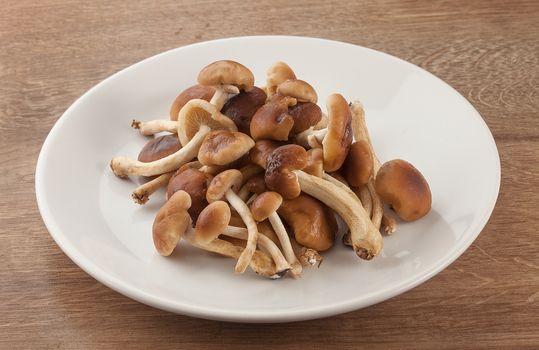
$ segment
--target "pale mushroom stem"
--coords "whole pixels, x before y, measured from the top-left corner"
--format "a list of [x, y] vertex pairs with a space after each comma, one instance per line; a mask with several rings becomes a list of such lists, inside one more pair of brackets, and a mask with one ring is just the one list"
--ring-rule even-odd
[[296, 240], [292, 238], [290, 239], [292, 247], [296, 256], [301, 264], [306, 267], [311, 267], [316, 265], [320, 265], [323, 259], [321, 255], [316, 250], [302, 246]]
[[300, 263], [294, 253], [293, 249], [291, 245], [290, 238], [280, 218], [276, 212], [273, 212], [268, 218], [275, 232], [278, 237], [284, 254], [286, 259], [292, 268], [291, 273], [293, 277], [299, 277], [302, 271], [302, 267]]
[[393, 233], [397, 230], [397, 226], [398, 226], [396, 219], [392, 216], [384, 212], [381, 223], [382, 223], [382, 228], [385, 233], [389, 235]]
[[160, 175], [177, 169], [184, 164], [192, 160], [198, 155], [198, 151], [205, 137], [211, 130], [208, 126], [201, 125], [200, 128], [190, 141], [186, 145], [176, 152], [168, 156], [152, 162], [142, 162], [126, 157], [114, 157], [111, 161], [110, 165], [113, 172], [120, 177], [125, 177], [130, 175], [149, 176]]
[[380, 229], [383, 213], [384, 213], [383, 204], [379, 196], [376, 192], [373, 183], [372, 179], [368, 182], [367, 186], [372, 202], [372, 212], [371, 219], [374, 225], [378, 229]]
[[347, 186], [332, 176], [324, 172], [322, 176], [323, 179], [346, 191], [351, 197], [358, 201], [361, 206], [363, 204], [362, 203], [359, 197]]
[[153, 120], [145, 122], [140, 121], [136, 120], [133, 120], [131, 125], [134, 129], [138, 129], [140, 133], [145, 136], [149, 136], [154, 135], [160, 132], [164, 132], [177, 133], [177, 129], [178, 125], [177, 121], [166, 120], [156, 119], [158, 120]]
[[354, 250], [359, 257], [366, 260], [370, 260], [379, 254], [382, 248], [382, 238], [379, 230], [375, 227], [358, 200], [356, 200], [344, 189], [328, 181], [308, 174], [302, 171], [296, 170], [294, 172], [297, 176], [302, 191], [318, 199], [335, 211], [345, 222], [350, 230]]
[[222, 109], [224, 105], [230, 97], [239, 94], [239, 89], [236, 87], [232, 85], [224, 85], [215, 88], [215, 92], [211, 100], [210, 99], [210, 103], [214, 105], [219, 112]]
[[328, 131], [328, 128], [316, 130], [312, 127], [296, 135], [296, 143], [304, 147], [309, 148], [314, 148], [321, 144], [326, 135]]
[[372, 213], [372, 200], [370, 192], [367, 186], [365, 185], [363, 186], [360, 187], [362, 188], [358, 188], [356, 193], [360, 195], [357, 197], [359, 197], [364, 208], [368, 216], [371, 217]]
[[[283, 273], [291, 269], [291, 266], [287, 260], [283, 255], [275, 243], [270, 239], [262, 234], [258, 234], [258, 242], [261, 249], [271, 256], [274, 262], [279, 273]], [[244, 240], [248, 240], [248, 230], [245, 228], [232, 226], [228, 226], [222, 233], [223, 235]]]
[[[235, 259], [239, 259], [243, 253], [244, 249], [224, 240], [217, 238], [208, 243], [201, 243], [196, 240], [194, 228], [190, 227], [183, 236], [194, 247]], [[249, 265], [255, 273], [273, 279], [278, 279], [282, 277], [285, 272], [279, 272], [271, 257], [260, 251], [255, 251]]]
[[230, 189], [225, 192], [225, 197], [229, 203], [236, 211], [240, 216], [246, 225], [248, 232], [248, 237], [245, 249], [244, 250], [239, 258], [234, 270], [238, 273], [243, 273], [249, 264], [255, 251], [259, 234], [258, 233], [258, 229], [256, 223], [253, 219], [248, 206]]
[[149, 199], [149, 196], [155, 192], [160, 188], [167, 185], [174, 172], [173, 171], [161, 175], [137, 187], [133, 193], [132, 192], [132, 197], [135, 203], [142, 205], [146, 203]]

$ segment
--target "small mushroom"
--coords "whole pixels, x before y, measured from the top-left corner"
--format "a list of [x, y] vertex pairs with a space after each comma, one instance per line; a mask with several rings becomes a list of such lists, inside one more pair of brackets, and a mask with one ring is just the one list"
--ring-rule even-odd
[[200, 213], [208, 204], [206, 200], [206, 193], [213, 177], [197, 169], [187, 168], [182, 171], [178, 170], [174, 176], [170, 180], [167, 187], [167, 197], [170, 199], [178, 191], [184, 191], [190, 196], [192, 204], [188, 211], [193, 221], [196, 221]]
[[251, 137], [255, 140], [267, 139], [281, 141], [286, 141], [293, 127], [294, 119], [288, 113], [288, 107], [296, 105], [296, 99], [289, 97], [285, 97], [278, 95], [274, 95], [261, 107], [256, 112], [251, 119], [250, 130]]
[[303, 193], [299, 197], [292, 199], [284, 200], [277, 212], [286, 222], [292, 229], [296, 241], [300, 244], [308, 248], [314, 249], [319, 252], [327, 250], [332, 247], [337, 229], [337, 225], [334, 214], [324, 205], [316, 199]]
[[163, 256], [169, 256], [173, 251], [184, 233], [191, 224], [191, 219], [187, 211], [191, 205], [191, 198], [185, 191], [178, 191], [160, 208], [155, 218], [152, 229], [153, 240], [156, 250]]
[[327, 107], [329, 116], [328, 131], [322, 142], [324, 154], [324, 170], [330, 172], [335, 171], [339, 169], [343, 163], [348, 153], [352, 141], [351, 116], [346, 100], [339, 94], [333, 94], [328, 97], [327, 102]]
[[212, 166], [213, 165], [225, 165], [234, 162], [249, 152], [249, 151], [255, 144], [253, 140], [244, 133], [225, 130], [214, 130], [207, 134], [203, 141], [198, 153], [198, 160], [204, 165]]
[[268, 191], [261, 194], [256, 197], [251, 204], [251, 212], [254, 219], [258, 222], [268, 219], [279, 239], [286, 261], [291, 265], [291, 272], [294, 277], [298, 277], [302, 272], [301, 264], [297, 259], [292, 248], [288, 234], [277, 212], [283, 201], [282, 196], [275, 192]]
[[138, 160], [145, 163], [154, 161], [163, 158], [172, 154], [176, 152], [182, 148], [182, 147], [178, 139], [177, 135], [164, 135], [152, 139], [148, 141], [139, 153]]
[[283, 143], [275, 141], [269, 140], [259, 140], [255, 142], [255, 146], [251, 149], [249, 153], [250, 161], [264, 169], [266, 169], [267, 165], [267, 160], [270, 154], [277, 148], [283, 145]]
[[205, 100], [209, 102], [215, 93], [215, 88], [208, 86], [203, 86], [198, 84], [190, 87], [181, 92], [175, 99], [170, 109], [170, 120], [175, 121], [178, 119], [179, 112], [183, 107], [186, 103], [193, 99], [201, 99]]
[[215, 176], [209, 186], [206, 194], [206, 198], [209, 203], [225, 198], [241, 217], [245, 223], [247, 227], [249, 235], [245, 249], [236, 265], [235, 271], [238, 273], [243, 273], [247, 267], [256, 249], [258, 234], [256, 224], [247, 206], [236, 194], [240, 187], [242, 182], [242, 177], [241, 172], [235, 169], [229, 169]]
[[412, 164], [400, 159], [396, 159], [387, 162], [382, 165], [376, 177], [375, 184], [376, 191], [385, 202], [392, 206], [395, 211], [400, 218], [406, 221], [414, 221], [426, 215], [431, 209], [432, 198], [429, 186], [422, 174]]
[[266, 93], [261, 89], [253, 85], [253, 88], [249, 91], [242, 91], [237, 95], [229, 99], [223, 107], [221, 112], [234, 121], [239, 131], [248, 135], [250, 135], [250, 126], [251, 120], [256, 111], [266, 102]]
[[322, 112], [319, 106], [314, 103], [310, 102], [298, 102], [296, 105], [289, 108], [289, 115], [293, 118], [294, 122], [293, 127], [290, 133], [298, 134], [312, 127], [313, 127], [319, 123], [322, 117]]
[[366, 185], [373, 174], [373, 158], [368, 143], [362, 140], [352, 143], [344, 164], [344, 174], [348, 183], [352, 186], [357, 187]]
[[308, 102], [316, 104], [318, 99], [317, 94], [313, 87], [308, 83], [302, 80], [296, 79], [289, 79], [279, 84], [276, 91], [278, 95], [293, 97], [299, 102]]
[[277, 86], [283, 82], [290, 79], [297, 79], [293, 71], [286, 63], [282, 62], [276, 62], [269, 67], [266, 74], [266, 91], [269, 98], [276, 93]]
[[297, 177], [293, 171], [296, 170], [303, 170], [307, 165], [307, 152], [301, 147], [293, 144], [279, 147], [272, 152], [268, 158], [265, 176], [266, 185], [270, 190], [278, 192], [286, 199], [291, 199], [300, 195], [301, 189]]
[[215, 93], [210, 102], [215, 106], [217, 110], [221, 110], [227, 99], [232, 95], [237, 95], [241, 90], [248, 91], [252, 89], [254, 85], [254, 77], [252, 73], [248, 68], [237, 62], [229, 60], [220, 60], [212, 63], [206, 66], [199, 72], [198, 79], [198, 83], [203, 86], [210, 86], [215, 88]]

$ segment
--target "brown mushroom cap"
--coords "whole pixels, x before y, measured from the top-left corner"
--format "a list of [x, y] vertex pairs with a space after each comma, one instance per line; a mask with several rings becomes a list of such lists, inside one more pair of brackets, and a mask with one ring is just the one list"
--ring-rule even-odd
[[267, 189], [265, 182], [265, 179], [264, 174], [258, 174], [247, 180], [244, 185], [250, 193], [252, 193], [259, 194], [265, 192]]
[[155, 247], [159, 254], [166, 256], [170, 255], [186, 230], [191, 223], [191, 219], [187, 212], [191, 205], [191, 198], [185, 191], [178, 191], [160, 208], [155, 218], [152, 229], [152, 234]]
[[178, 120], [178, 136], [182, 145], [185, 146], [198, 131], [201, 125], [209, 126], [212, 130], [223, 129], [233, 131], [238, 131], [233, 121], [218, 111], [212, 104], [207, 101], [199, 99], [193, 99], [186, 103], [184, 107], [180, 110]]
[[196, 222], [195, 235], [197, 240], [203, 243], [209, 243], [218, 237], [227, 227], [230, 221], [231, 211], [227, 203], [223, 201], [216, 201], [209, 204], [200, 214]]
[[285, 97], [278, 95], [274, 95], [261, 107], [256, 112], [251, 119], [250, 130], [250, 134], [254, 140], [267, 139], [282, 141], [286, 141], [293, 126], [294, 120], [288, 113], [288, 108], [296, 104], [296, 99], [289, 97]]
[[198, 153], [198, 160], [204, 165], [225, 165], [237, 160], [247, 153], [256, 144], [250, 137], [243, 133], [239, 132], [233, 132], [226, 130], [214, 130], [206, 135]]
[[314, 198], [306, 194], [302, 194], [296, 198], [284, 200], [277, 212], [286, 222], [291, 227], [297, 242], [306, 247], [319, 251], [323, 251], [328, 249], [332, 246], [335, 239], [335, 233], [337, 230], [337, 225], [334, 213], [321, 202]]
[[272, 64], [267, 71], [266, 76], [267, 76], [266, 81], [266, 87], [269, 97], [275, 94], [278, 85], [287, 80], [292, 79], [296, 79], [296, 76], [293, 71], [286, 63], [282, 62], [277, 62]]
[[224, 114], [234, 121], [239, 131], [249, 135], [250, 133], [250, 126], [251, 120], [256, 111], [263, 105], [265, 104], [267, 96], [263, 90], [255, 86], [249, 91], [242, 91], [237, 95], [228, 100], [221, 110], [223, 114]]
[[268, 191], [261, 194], [257, 196], [251, 204], [251, 211], [253, 218], [257, 221], [262, 221], [266, 219], [279, 208], [283, 200], [282, 196], [275, 192]]
[[267, 160], [270, 154], [277, 148], [284, 144], [276, 141], [268, 140], [259, 140], [255, 142], [255, 146], [251, 149], [249, 154], [251, 162], [265, 169], [267, 164]]
[[367, 184], [370, 178], [373, 174], [373, 157], [368, 142], [361, 140], [353, 143], [350, 148], [344, 164], [344, 174], [348, 183], [352, 186], [357, 187]]
[[406, 161], [400, 159], [396, 159], [384, 163], [377, 173], [375, 183], [375, 189], [383, 201], [391, 205], [401, 219], [408, 221], [414, 221], [426, 215], [431, 209], [432, 198], [429, 186], [422, 174], [411, 164]]
[[268, 159], [265, 175], [265, 181], [267, 186], [270, 190], [275, 191], [282, 195], [286, 199], [290, 199], [299, 196], [301, 189], [296, 175], [292, 170], [300, 170], [306, 167], [307, 165], [308, 156], [306, 151], [303, 147], [293, 144], [279, 147], [272, 152]]
[[202, 172], [196, 169], [191, 168], [187, 168], [177, 172], [169, 181], [167, 188], [167, 197], [170, 199], [178, 191], [184, 191], [191, 197], [191, 205], [188, 211], [193, 221], [196, 221], [200, 213], [208, 203], [206, 200], [206, 193], [209, 185], [212, 179], [211, 175]]
[[317, 102], [317, 94], [313, 87], [308, 83], [302, 80], [296, 79], [289, 79], [279, 84], [276, 91], [278, 95], [293, 97], [299, 102], [310, 102], [316, 104]]
[[248, 68], [237, 62], [230, 60], [220, 60], [212, 63], [206, 66], [199, 72], [198, 79], [198, 84], [206, 86], [233, 85], [237, 86], [241, 90], [250, 90], [254, 85], [254, 76]]
[[222, 172], [214, 177], [210, 184], [206, 193], [206, 200], [210, 203], [220, 200], [224, 197], [226, 192], [230, 189], [234, 192], [236, 192], [240, 189], [242, 182], [242, 175], [240, 171], [236, 169], [230, 169]]
[[152, 139], [147, 142], [140, 152], [138, 156], [138, 160], [142, 162], [151, 162], [165, 157], [176, 152], [177, 151], [182, 148], [177, 135], [164, 135]]
[[303, 170], [307, 173], [318, 177], [322, 177], [323, 173], [323, 150], [320, 148], [313, 148], [307, 151], [308, 159], [307, 166]]
[[294, 120], [294, 124], [291, 133], [297, 134], [302, 132], [319, 123], [322, 118], [322, 112], [319, 106], [314, 103], [310, 102], [305, 102], [299, 103], [299, 101], [296, 105], [289, 108], [289, 114]]
[[351, 118], [351, 114], [347, 102], [341, 94], [331, 94], [327, 100], [327, 106], [329, 118], [328, 127], [328, 131], [323, 141], [324, 161], [324, 169], [328, 172], [337, 171], [342, 165], [346, 157], [352, 141]]
[[170, 120], [177, 120], [179, 112], [187, 102], [193, 99], [202, 99], [208, 101], [210, 101], [215, 92], [215, 88], [208, 86], [203, 86], [198, 84], [190, 87], [181, 92], [175, 99], [170, 109]]

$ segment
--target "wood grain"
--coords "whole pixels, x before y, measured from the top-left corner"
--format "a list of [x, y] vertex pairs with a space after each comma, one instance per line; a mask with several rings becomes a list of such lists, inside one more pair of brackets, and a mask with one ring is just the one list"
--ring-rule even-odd
[[[539, 242], [537, 232], [539, 193], [539, 2], [535, 1], [308, 1], [144, 1], [140, 2], [104, 1], [2, 1], [0, 8], [0, 199], [0, 349], [53, 349], [182, 348], [265, 349], [277, 346], [290, 349], [360, 348], [381, 349], [539, 349]], [[285, 34], [314, 36], [350, 42], [393, 54], [429, 70], [452, 85], [478, 109], [495, 136], [502, 162], [502, 185], [496, 208], [484, 231], [462, 257], [430, 281], [401, 296], [366, 309], [331, 318], [305, 322], [270, 325], [232, 324], [195, 319], [163, 312], [133, 301], [96, 282], [67, 258], [53, 242], [41, 220], [35, 201], [34, 184], [35, 163], [42, 143], [57, 118], [78, 96], [107, 76], [146, 57], [168, 49], [195, 42], [223, 37], [258, 34]]]

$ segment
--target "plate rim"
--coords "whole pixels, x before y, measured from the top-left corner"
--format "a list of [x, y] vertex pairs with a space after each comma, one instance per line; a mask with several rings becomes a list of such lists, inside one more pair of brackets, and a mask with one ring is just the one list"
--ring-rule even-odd
[[[501, 180], [501, 163], [495, 140], [487, 124], [475, 107], [458, 91], [439, 77], [420, 67], [405, 60], [381, 51], [346, 42], [314, 37], [279, 35], [256, 35], [224, 38], [194, 43], [170, 49], [153, 55], [128, 66], [112, 74], [93, 86], [80, 96], [64, 111], [51, 128], [40, 150], [35, 170], [35, 191], [38, 208], [43, 221], [50, 235], [63, 252], [78, 266], [96, 280], [119, 293], [144, 304], [170, 312], [206, 319], [237, 322], [282, 322], [299, 321], [327, 317], [357, 310], [397, 296], [427, 281], [459, 258], [477, 238], [490, 219], [496, 204], [499, 193]], [[384, 56], [430, 76], [447, 87], [468, 105], [479, 120], [495, 159], [496, 174], [492, 174], [495, 178], [495, 189], [488, 201], [484, 215], [476, 224], [467, 228], [463, 234], [465, 238], [460, 244], [454, 248], [453, 253], [418, 277], [405, 279], [396, 285], [365, 295], [358, 299], [350, 299], [341, 302], [300, 310], [271, 312], [271, 310], [243, 311], [233, 311], [210, 307], [194, 306], [188, 303], [170, 302], [111, 276], [107, 271], [91, 261], [72, 244], [54, 219], [46, 203], [45, 186], [43, 177], [51, 143], [56, 137], [61, 125], [69, 118], [69, 114], [86, 98], [98, 90], [109, 81], [132, 70], [148, 61], [173, 52], [196, 46], [207, 46], [219, 42], [238, 40], [262, 40], [264, 39], [299, 40], [325, 42], [329, 44], [350, 46]]]

